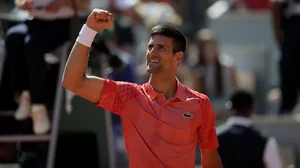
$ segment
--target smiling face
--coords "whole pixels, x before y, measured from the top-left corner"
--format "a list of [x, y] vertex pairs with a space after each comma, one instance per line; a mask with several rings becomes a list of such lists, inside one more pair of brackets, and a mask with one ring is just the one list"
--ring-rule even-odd
[[161, 35], [154, 35], [150, 37], [150, 38], [146, 55], [147, 63], [147, 72], [152, 74], [159, 73], [172, 73], [170, 74], [176, 73], [176, 70], [178, 65], [182, 60], [183, 56], [183, 52], [178, 52], [174, 53], [173, 50], [173, 39], [170, 37], [165, 36]]

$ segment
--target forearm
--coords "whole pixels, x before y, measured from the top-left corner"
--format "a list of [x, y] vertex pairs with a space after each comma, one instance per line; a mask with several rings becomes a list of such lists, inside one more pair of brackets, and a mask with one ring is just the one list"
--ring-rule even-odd
[[80, 84], [84, 77], [86, 77], [86, 72], [88, 64], [89, 52], [89, 47], [83, 45], [77, 42], [76, 42], [73, 47], [71, 51], [65, 67], [63, 78], [63, 85], [68, 87], [71, 90], [75, 89], [80, 86]]

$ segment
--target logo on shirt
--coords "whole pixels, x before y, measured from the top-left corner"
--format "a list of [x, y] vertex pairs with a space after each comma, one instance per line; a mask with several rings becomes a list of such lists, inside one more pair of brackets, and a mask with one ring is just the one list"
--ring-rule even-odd
[[194, 116], [188, 112], [186, 112], [182, 115], [186, 118], [192, 118]]

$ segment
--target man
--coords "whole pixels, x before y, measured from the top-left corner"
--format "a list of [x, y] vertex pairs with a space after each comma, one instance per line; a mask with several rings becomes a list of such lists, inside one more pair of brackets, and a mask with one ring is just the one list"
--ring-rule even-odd
[[279, 67], [280, 69], [280, 84], [282, 98], [279, 114], [287, 114], [291, 113], [297, 102], [300, 80], [295, 74], [300, 73], [300, 68], [299, 64], [300, 60], [299, 53], [300, 55], [299, 43], [300, 31], [299, 33], [300, 25], [300, 0], [272, 0], [272, 13], [271, 13], [273, 23], [274, 35], [279, 47], [281, 51], [281, 58]]
[[282, 167], [279, 152], [278, 146], [276, 140], [272, 137], [268, 138], [255, 129], [253, 128], [253, 124], [250, 117], [254, 110], [253, 102], [253, 98], [251, 94], [246, 91], [240, 90], [232, 93], [230, 100], [227, 105], [229, 109], [233, 112], [233, 116], [229, 118], [225, 124], [220, 126], [217, 130], [218, 134], [218, 138], [220, 146], [218, 150], [222, 160], [224, 168], [280, 168]]
[[150, 167], [191, 168], [195, 167], [195, 154], [197, 143], [199, 143], [202, 151], [202, 164], [203, 168], [222, 168], [221, 161], [217, 152], [218, 143], [215, 128], [215, 117], [213, 109], [208, 97], [195, 91], [189, 89], [182, 85], [175, 77], [177, 67], [183, 59], [184, 53], [186, 46], [186, 40], [183, 34], [171, 25], [157, 25], [151, 31], [151, 35], [146, 55], [147, 63], [147, 70], [151, 75], [148, 83], [140, 85], [124, 82], [117, 82], [112, 80], [96, 77], [86, 76], [85, 71], [87, 67], [89, 50], [94, 37], [98, 32], [111, 27], [114, 21], [112, 14], [103, 10], [95, 9], [88, 18], [86, 23], [83, 27], [71, 52], [65, 68], [63, 80], [63, 86], [80, 96], [121, 117], [124, 133], [124, 137], [130, 161], [130, 168]]

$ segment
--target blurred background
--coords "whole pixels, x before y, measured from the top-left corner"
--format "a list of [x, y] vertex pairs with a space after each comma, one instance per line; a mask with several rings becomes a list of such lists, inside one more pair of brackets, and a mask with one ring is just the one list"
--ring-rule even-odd
[[[146, 71], [145, 60], [146, 47], [149, 39], [149, 30], [156, 24], [164, 22], [171, 23], [175, 25], [186, 34], [188, 41], [188, 49], [185, 54], [184, 62], [178, 67], [178, 79], [187, 86], [198, 91], [206, 94], [211, 98], [217, 118], [217, 125], [225, 122], [229, 115], [225, 107], [229, 95], [237, 88], [245, 89], [254, 94], [255, 98], [255, 112], [253, 119], [255, 125], [276, 138], [279, 144], [283, 167], [288, 168], [300, 168], [300, 112], [298, 102], [298, 86], [297, 81], [290, 80], [285, 86], [291, 88], [290, 82], [296, 85], [294, 89], [282, 90], [281, 61], [282, 49], [275, 33], [271, 8], [273, 4], [268, 0], [94, 0], [90, 0], [87, 7], [82, 9], [74, 9], [70, 17], [61, 19], [59, 13], [61, 9], [56, 9], [51, 14], [38, 20], [46, 20], [47, 24], [43, 22], [35, 22], [34, 16], [38, 17], [40, 12], [39, 5], [35, 4], [36, 12], [30, 13], [15, 6], [14, 0], [0, 0], [0, 167], [28, 167], [32, 168], [75, 167], [124, 168], [128, 167], [128, 160], [122, 135], [121, 122], [119, 118], [62, 88], [60, 82], [62, 71], [70, 49], [76, 38], [90, 11], [94, 8], [100, 8], [108, 10], [114, 14], [116, 21], [111, 29], [98, 33], [91, 49], [88, 73], [116, 80], [132, 82], [141, 84], [148, 81], [149, 76]], [[31, 58], [33, 63], [17, 58], [10, 59], [10, 53], [23, 52], [17, 47], [18, 39], [8, 38], [21, 32], [22, 22], [30, 26], [28, 31], [39, 32], [38, 26], [48, 30], [48, 34], [60, 32], [61, 36], [55, 40], [39, 38], [33, 47], [37, 50], [46, 48], [43, 53], [44, 80], [46, 81], [44, 85], [37, 80], [33, 80], [35, 86], [42, 86], [44, 93], [45, 114], [39, 119], [33, 115], [21, 120], [16, 114], [17, 104], [23, 100], [15, 94], [17, 84], [23, 84], [23, 81], [15, 82], [13, 76], [16, 67], [26, 64], [30, 73], [37, 64], [38, 58]], [[37, 133], [39, 128], [45, 127], [50, 120], [49, 128], [43, 133]], [[292, 104], [284, 109], [282, 103], [283, 98]], [[200, 158], [198, 150], [196, 162], [197, 167], [201, 165]], [[297, 78], [297, 71], [292, 71], [293, 77]], [[22, 42], [28, 43], [24, 35]], [[56, 22], [52, 20], [65, 20]], [[67, 32], [68, 36], [62, 38]]]

